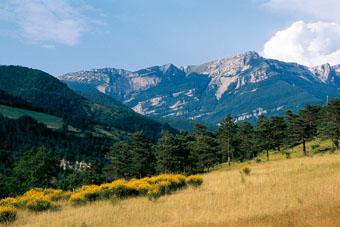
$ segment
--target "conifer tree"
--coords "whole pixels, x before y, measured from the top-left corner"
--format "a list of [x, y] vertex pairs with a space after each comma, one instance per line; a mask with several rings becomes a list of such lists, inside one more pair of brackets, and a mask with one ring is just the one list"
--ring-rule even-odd
[[215, 138], [213, 138], [212, 134], [207, 132], [207, 127], [201, 124], [197, 124], [195, 127], [194, 139], [195, 140], [190, 143], [190, 153], [189, 158], [192, 165], [191, 168], [191, 172], [204, 172], [205, 170], [209, 170], [216, 162], [217, 158], [216, 151], [216, 143]]
[[219, 152], [222, 162], [227, 161], [229, 165], [233, 156], [233, 154], [235, 150], [235, 146], [236, 124], [234, 123], [234, 119], [229, 114], [220, 124], [217, 135], [219, 146], [220, 151]]
[[177, 151], [176, 142], [172, 134], [171, 134], [167, 131], [166, 131], [154, 147], [156, 155], [156, 169], [158, 173], [170, 173], [179, 171], [180, 161], [178, 156], [177, 158]]
[[287, 125], [284, 118], [279, 116], [274, 116], [270, 118], [271, 134], [271, 136], [273, 141], [273, 145], [279, 152], [281, 147], [285, 142], [286, 138], [286, 133]]
[[180, 172], [184, 172], [184, 173], [188, 171], [190, 165], [189, 161], [190, 147], [190, 141], [192, 141], [195, 139], [189, 133], [185, 132], [181, 132], [175, 136], [176, 151], [176, 155], [178, 159], [179, 166], [178, 167]]
[[149, 141], [145, 136], [143, 132], [137, 132], [132, 134], [130, 142], [130, 148], [132, 152], [133, 155], [132, 160], [132, 168], [135, 173], [136, 176], [141, 177], [149, 176], [153, 174], [155, 170], [155, 156], [153, 152], [152, 153], [151, 145]]
[[290, 111], [287, 111], [286, 115], [287, 123], [287, 144], [292, 147], [293, 146], [300, 144], [302, 144], [302, 148], [304, 155], [307, 155], [306, 144], [307, 139], [308, 141], [309, 135], [307, 134], [308, 128], [308, 127], [306, 123], [303, 118], [296, 114]]
[[239, 126], [237, 132], [237, 140], [239, 144], [239, 149], [240, 153], [239, 158], [241, 161], [246, 160], [253, 158], [257, 155], [257, 151], [254, 146], [254, 135], [254, 129], [252, 125], [250, 123], [246, 122], [242, 122]]
[[122, 142], [114, 144], [110, 151], [107, 155], [106, 157], [109, 161], [109, 164], [106, 165], [104, 170], [106, 181], [111, 181], [115, 179], [122, 178], [130, 178], [135, 177], [136, 173], [132, 171], [131, 167], [132, 165], [133, 154], [132, 150], [131, 150], [128, 142]]
[[136, 132], [131, 135], [130, 140], [122, 142], [115, 144], [107, 156], [110, 162], [105, 169], [106, 178], [118, 178], [125, 177], [123, 178], [143, 177], [148, 176], [153, 174], [155, 170], [155, 158], [151, 148], [151, 145], [142, 132]]
[[263, 115], [261, 115], [258, 119], [255, 131], [256, 139], [256, 144], [258, 148], [263, 150], [266, 151], [267, 160], [269, 160], [269, 150], [274, 148], [274, 145], [272, 133], [271, 127], [272, 128], [270, 120], [269, 120]]
[[335, 99], [330, 101], [330, 102], [327, 106], [323, 108], [321, 115], [321, 119], [318, 127], [318, 131], [319, 135], [323, 138], [328, 138], [332, 140], [333, 145], [335, 149], [339, 149], [340, 129], [340, 101], [339, 99]]

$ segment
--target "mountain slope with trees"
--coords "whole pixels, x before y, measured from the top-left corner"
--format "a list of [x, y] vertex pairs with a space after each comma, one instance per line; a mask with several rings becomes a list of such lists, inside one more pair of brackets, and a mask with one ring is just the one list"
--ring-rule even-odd
[[[94, 125], [101, 125], [113, 131], [117, 129], [129, 132], [140, 131], [144, 131], [146, 135], [153, 139], [160, 135], [163, 130], [172, 130], [171, 128], [137, 114], [117, 102], [116, 105], [104, 105], [91, 101], [69, 89], [66, 85], [62, 83], [57, 79], [46, 73], [41, 71], [17, 66], [0, 66], [0, 90], [8, 94], [26, 102], [31, 106], [49, 114], [62, 117], [66, 123], [78, 128], [85, 128]], [[110, 100], [112, 104], [114, 102]]]

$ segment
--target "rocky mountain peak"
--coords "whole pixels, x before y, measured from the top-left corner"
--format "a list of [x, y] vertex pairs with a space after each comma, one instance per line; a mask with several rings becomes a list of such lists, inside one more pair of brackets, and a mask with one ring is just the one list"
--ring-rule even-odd
[[243, 64], [246, 65], [251, 64], [252, 62], [257, 60], [261, 58], [261, 57], [257, 52], [253, 51], [248, 51], [243, 54], [239, 55], [242, 59], [243, 57]]
[[332, 77], [334, 77], [335, 72], [333, 68], [330, 64], [327, 63], [322, 65], [309, 68], [310, 71], [320, 80], [325, 83], [332, 80]]
[[[276, 60], [264, 58], [254, 51], [249, 51], [229, 58], [225, 58], [198, 65], [191, 65], [178, 68], [172, 64], [150, 67], [134, 72], [105, 69], [75, 73], [67, 77], [60, 77], [71, 86], [80, 89], [86, 85], [92, 86], [96, 89], [121, 101], [141, 114], [163, 118], [174, 118], [203, 120], [215, 123], [221, 119], [227, 112], [244, 119], [255, 117], [262, 113], [270, 114], [279, 111], [283, 111], [288, 108], [297, 109], [306, 103], [319, 103], [324, 102], [326, 96], [340, 96], [340, 66], [331, 66], [327, 64], [310, 68], [294, 63], [288, 63]], [[304, 99], [295, 99], [300, 95]], [[75, 82], [81, 85], [76, 87]]]

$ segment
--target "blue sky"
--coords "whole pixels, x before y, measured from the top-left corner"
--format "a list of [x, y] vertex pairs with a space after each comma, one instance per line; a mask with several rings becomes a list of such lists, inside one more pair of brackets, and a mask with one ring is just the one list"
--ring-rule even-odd
[[[340, 15], [336, 8], [340, 8], [340, 4], [333, 0], [194, 0], [53, 0], [2, 0], [0, 4], [0, 64], [8, 64], [21, 65], [41, 69], [55, 75], [92, 68], [112, 67], [136, 70], [144, 67], [169, 63], [180, 65], [197, 64], [251, 50], [257, 51], [268, 57], [308, 64], [317, 64], [327, 62], [336, 63], [340, 58], [340, 41], [340, 17], [327, 15], [326, 11]], [[324, 35], [326, 30], [330, 37]], [[301, 52], [301, 42], [304, 45]]]

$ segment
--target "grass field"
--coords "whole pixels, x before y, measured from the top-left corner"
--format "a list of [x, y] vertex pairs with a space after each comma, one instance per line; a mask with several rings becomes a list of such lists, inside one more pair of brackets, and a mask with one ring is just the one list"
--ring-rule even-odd
[[[25, 211], [18, 212], [18, 219], [12, 226], [190, 226], [195, 227], [214, 226], [340, 226], [340, 151], [330, 154], [319, 154], [313, 156], [257, 163], [250, 163], [235, 165], [231, 168], [222, 168], [204, 175], [204, 182], [202, 186], [196, 189], [192, 188], [177, 192], [171, 195], [162, 197], [156, 201], [149, 201], [148, 199], [139, 197], [125, 200], [96, 202], [82, 207], [65, 206], [61, 211], [48, 212], [36, 214]], [[252, 169], [250, 175], [244, 175], [240, 170], [246, 165]]]
[[63, 119], [61, 118], [46, 114], [38, 112], [23, 109], [0, 105], [0, 114], [1, 114], [9, 118], [17, 119], [25, 115], [33, 118], [39, 122], [46, 124], [49, 128], [57, 129], [61, 128], [63, 123]]

